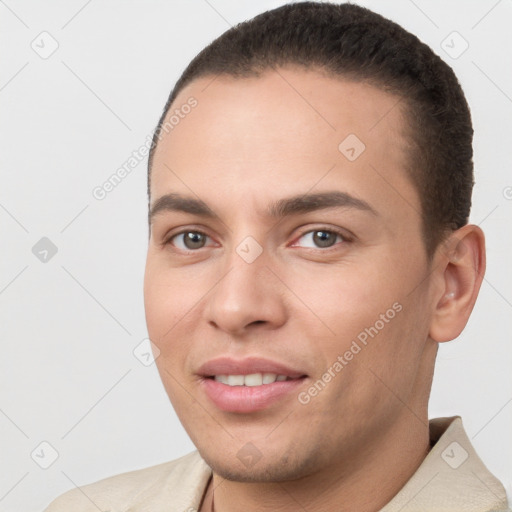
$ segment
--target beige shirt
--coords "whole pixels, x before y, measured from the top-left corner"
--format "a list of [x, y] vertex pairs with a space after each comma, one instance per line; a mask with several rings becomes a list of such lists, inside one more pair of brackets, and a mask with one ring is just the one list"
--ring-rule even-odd
[[[401, 490], [380, 512], [506, 512], [510, 512], [504, 487], [488, 470], [474, 450], [464, 430], [461, 418], [456, 416], [449, 418], [437, 418], [430, 421], [430, 433], [432, 448], [418, 469]], [[121, 474], [67, 492], [56, 499], [44, 512], [144, 512], [197, 512], [211, 476], [212, 471], [196, 451], [176, 460], [144, 469]]]

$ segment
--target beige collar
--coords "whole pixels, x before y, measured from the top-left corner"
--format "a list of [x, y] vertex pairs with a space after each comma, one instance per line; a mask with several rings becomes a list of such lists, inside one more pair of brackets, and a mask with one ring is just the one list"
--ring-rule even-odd
[[415, 512], [419, 511], [454, 512], [475, 512], [508, 511], [505, 489], [499, 480], [491, 474], [475, 451], [464, 429], [460, 416], [430, 419], [430, 434], [432, 449], [414, 474], [399, 492], [380, 512]]

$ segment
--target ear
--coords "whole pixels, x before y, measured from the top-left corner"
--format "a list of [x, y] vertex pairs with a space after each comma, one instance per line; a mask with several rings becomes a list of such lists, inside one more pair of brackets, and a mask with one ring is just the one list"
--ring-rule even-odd
[[485, 238], [482, 230], [477, 225], [466, 225], [451, 234], [447, 241], [438, 248], [438, 259], [436, 271], [441, 273], [441, 284], [436, 293], [434, 309], [429, 334], [434, 341], [441, 342], [449, 341], [457, 337], [465, 327], [475, 304], [485, 271]]

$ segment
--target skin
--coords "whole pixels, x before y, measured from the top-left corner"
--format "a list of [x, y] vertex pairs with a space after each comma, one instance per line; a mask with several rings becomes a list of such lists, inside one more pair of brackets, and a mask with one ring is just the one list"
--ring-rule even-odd
[[[427, 407], [438, 343], [455, 338], [463, 330], [476, 300], [485, 267], [483, 231], [470, 224], [452, 233], [428, 262], [422, 237], [419, 194], [405, 173], [409, 164], [403, 108], [397, 98], [372, 86], [350, 82], [315, 71], [289, 67], [251, 78], [205, 77], [192, 82], [176, 98], [177, 107], [193, 95], [199, 103], [158, 145], [152, 170], [151, 205], [164, 194], [174, 192], [203, 200], [221, 219], [213, 220], [182, 212], [162, 211], [152, 219], [144, 286], [146, 318], [150, 337], [161, 352], [156, 361], [165, 389], [185, 429], [214, 474], [201, 510], [210, 510], [213, 488], [216, 511], [297, 511], [297, 502], [310, 512], [356, 510], [363, 512], [379, 510], [395, 495], [420, 465], [429, 450]], [[221, 355], [266, 357], [300, 369], [308, 375], [299, 391], [307, 391], [348, 348], [361, 331], [371, 326], [396, 302], [403, 307], [308, 404], [301, 404], [294, 392], [263, 410], [250, 413], [229, 413], [219, 410], [203, 392], [197, 369], [205, 362]], [[325, 209], [276, 220], [265, 216], [268, 203], [291, 195], [335, 190], [346, 192], [369, 203], [377, 214], [350, 208]], [[337, 148], [348, 134], [356, 134], [367, 147], [352, 163]], [[264, 252], [250, 265], [235, 250], [247, 235], [257, 240]], [[315, 232], [337, 228], [347, 235], [327, 248], [315, 244]], [[204, 247], [186, 250], [183, 236], [170, 237], [185, 230], [205, 232]], [[262, 457], [248, 469], [236, 456], [239, 450], [250, 441]]]

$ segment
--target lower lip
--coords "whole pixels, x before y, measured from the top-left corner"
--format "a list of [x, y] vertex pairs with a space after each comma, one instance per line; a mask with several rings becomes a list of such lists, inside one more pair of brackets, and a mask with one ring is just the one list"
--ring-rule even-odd
[[297, 390], [303, 383], [305, 378], [296, 379], [284, 381], [277, 381], [273, 383], [256, 386], [230, 386], [219, 382], [211, 378], [203, 378], [202, 383], [206, 394], [215, 405], [220, 409], [227, 412], [248, 413], [264, 409], [285, 396]]

